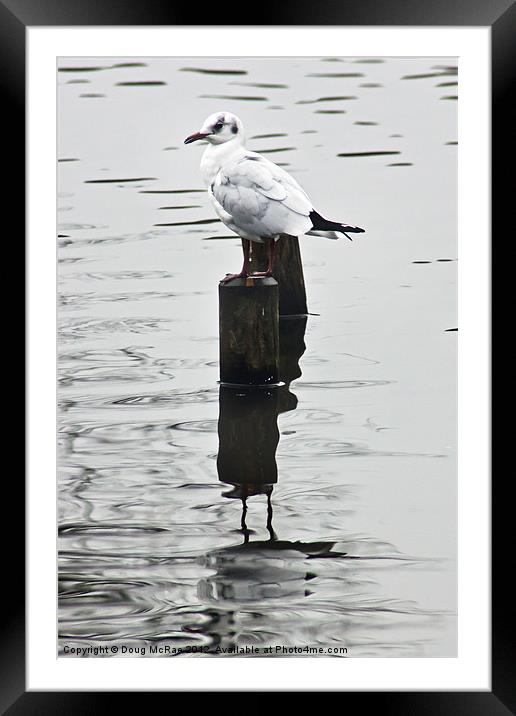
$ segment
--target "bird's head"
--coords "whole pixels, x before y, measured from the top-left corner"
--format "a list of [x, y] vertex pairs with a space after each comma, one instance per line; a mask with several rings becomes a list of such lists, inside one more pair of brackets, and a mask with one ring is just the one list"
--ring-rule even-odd
[[187, 137], [184, 141], [185, 145], [201, 139], [205, 139], [212, 144], [220, 144], [231, 141], [243, 142], [243, 125], [240, 119], [235, 115], [229, 112], [218, 112], [210, 115], [205, 121], [199, 131]]

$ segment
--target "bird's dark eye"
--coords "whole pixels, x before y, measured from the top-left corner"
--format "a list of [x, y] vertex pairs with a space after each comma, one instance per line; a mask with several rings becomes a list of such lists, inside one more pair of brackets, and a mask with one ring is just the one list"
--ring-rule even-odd
[[224, 125], [224, 123], [220, 121], [214, 125], [214, 130], [217, 132], [221, 131]]

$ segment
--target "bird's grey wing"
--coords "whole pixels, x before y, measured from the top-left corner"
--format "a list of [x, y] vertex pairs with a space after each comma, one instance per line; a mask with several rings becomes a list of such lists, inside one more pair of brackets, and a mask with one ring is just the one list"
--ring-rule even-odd
[[233, 217], [243, 216], [259, 218], [266, 212], [268, 200], [266, 196], [258, 192], [254, 181], [243, 172], [236, 170], [232, 165], [220, 170], [210, 188], [211, 192], [218, 203]]
[[258, 215], [270, 208], [270, 202], [280, 202], [283, 207], [304, 217], [308, 217], [313, 208], [309, 198], [293, 177], [284, 170], [258, 154], [250, 152], [240, 160], [222, 168], [219, 173], [212, 187], [213, 194], [226, 210], [232, 213], [236, 209], [242, 208]]
[[[312, 203], [306, 193], [296, 180], [286, 171], [266, 158], [256, 153], [252, 153], [252, 157], [251, 161], [259, 166], [260, 170], [269, 185], [272, 180], [272, 193], [283, 193], [282, 203], [290, 209], [307, 217], [313, 209]], [[260, 190], [269, 196], [270, 189], [262, 183]]]

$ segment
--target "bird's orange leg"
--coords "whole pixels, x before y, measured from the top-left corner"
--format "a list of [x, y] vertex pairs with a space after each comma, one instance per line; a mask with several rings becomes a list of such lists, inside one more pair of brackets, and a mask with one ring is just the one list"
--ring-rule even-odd
[[250, 241], [242, 238], [241, 240], [244, 258], [243, 265], [240, 273], [236, 274], [227, 274], [221, 281], [221, 283], [226, 283], [237, 278], [245, 278], [249, 276], [249, 267], [250, 245]]

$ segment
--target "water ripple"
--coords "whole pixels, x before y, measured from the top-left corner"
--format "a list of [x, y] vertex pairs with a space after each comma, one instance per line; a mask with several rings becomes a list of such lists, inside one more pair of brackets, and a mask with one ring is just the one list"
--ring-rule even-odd
[[74, 340], [83, 338], [94, 335], [100, 335], [108, 333], [129, 333], [144, 334], [156, 331], [164, 330], [164, 324], [169, 324], [168, 320], [157, 318], [129, 318], [116, 320], [102, 319], [84, 319], [62, 320], [59, 332], [61, 340]]
[[384, 380], [350, 380], [342, 381], [328, 380], [326, 381], [296, 381], [295, 386], [299, 388], [334, 389], [341, 389], [356, 388], [380, 386], [392, 384], [394, 381]]

